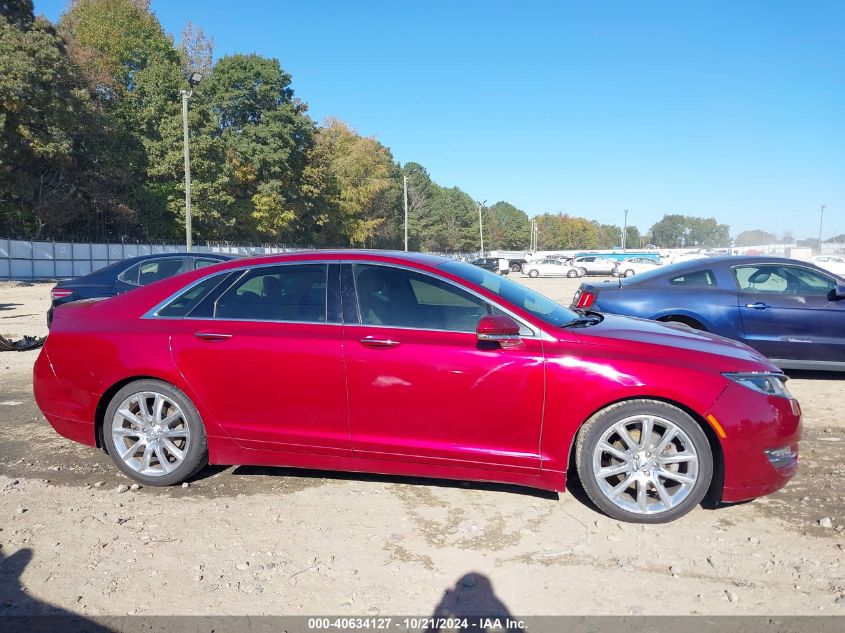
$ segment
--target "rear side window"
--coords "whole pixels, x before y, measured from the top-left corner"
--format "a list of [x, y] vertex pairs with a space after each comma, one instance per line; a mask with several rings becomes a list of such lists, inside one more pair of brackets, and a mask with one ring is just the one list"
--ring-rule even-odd
[[202, 259], [198, 258], [194, 260], [194, 269], [198, 269], [213, 265], [220, 263], [220, 260], [208, 259]]
[[214, 318], [294, 322], [327, 322], [327, 264], [304, 264], [264, 267], [253, 269], [244, 275], [215, 302]]
[[127, 283], [144, 286], [163, 279], [174, 276], [182, 272], [183, 266], [183, 259], [180, 257], [168, 257], [170, 258], [153, 259], [142, 262], [133, 266], [119, 276], [119, 279]]
[[674, 286], [715, 286], [716, 282], [715, 277], [711, 270], [699, 270], [689, 272], [670, 278], [669, 283]]
[[164, 317], [184, 317], [206, 297], [228, 274], [225, 273], [212, 276], [201, 281], [187, 290], [164, 307], [157, 311], [156, 315]]

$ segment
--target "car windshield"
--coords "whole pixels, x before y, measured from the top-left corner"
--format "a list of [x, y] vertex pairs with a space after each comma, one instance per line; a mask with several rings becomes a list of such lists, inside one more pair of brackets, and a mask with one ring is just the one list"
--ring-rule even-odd
[[579, 314], [559, 304], [548, 298], [504, 277], [477, 267], [454, 261], [440, 264], [439, 268], [445, 271], [484, 288], [494, 293], [506, 301], [525, 310], [548, 324], [555, 326], [564, 326], [572, 323], [581, 318]]

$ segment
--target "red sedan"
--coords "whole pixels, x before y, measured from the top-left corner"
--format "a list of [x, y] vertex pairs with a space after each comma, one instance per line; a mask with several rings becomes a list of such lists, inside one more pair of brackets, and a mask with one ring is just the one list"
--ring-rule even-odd
[[39, 408], [60, 435], [108, 451], [120, 471], [144, 485], [173, 485], [190, 477], [206, 464], [276, 465], [504, 482], [564, 491], [567, 470], [574, 467], [591, 500], [610, 516], [627, 521], [664, 522], [682, 516], [706, 497], [732, 502], [768, 494], [782, 487], [795, 471], [800, 430], [800, 406], [785, 388], [785, 376], [761, 355], [745, 345], [682, 326], [570, 310], [517, 283], [474, 266], [428, 255], [353, 251], [316, 251], [238, 260], [186, 273], [114, 298], [70, 303], [56, 310], [52, 330], [34, 368], [34, 389]]

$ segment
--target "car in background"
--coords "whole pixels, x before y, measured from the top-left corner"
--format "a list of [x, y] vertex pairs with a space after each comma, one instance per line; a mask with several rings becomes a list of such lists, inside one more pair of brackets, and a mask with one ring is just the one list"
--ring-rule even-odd
[[615, 262], [613, 260], [596, 255], [575, 257], [572, 261], [572, 265], [576, 267], [585, 269], [588, 275], [608, 275], [612, 274]]
[[543, 277], [566, 277], [570, 278], [583, 277], [588, 273], [585, 268], [574, 266], [570, 262], [562, 260], [550, 258], [543, 258], [527, 263], [522, 269], [522, 273], [532, 278]]
[[622, 261], [616, 262], [612, 271], [613, 276], [631, 277], [636, 274], [653, 270], [662, 265], [658, 260], [646, 257], [634, 257]]
[[103, 298], [114, 296], [187, 271], [194, 270], [236, 258], [235, 255], [212, 253], [163, 253], [128, 258], [97, 270], [87, 275], [72, 279], [61, 281], [51, 290], [51, 306], [47, 314], [48, 328], [52, 321], [55, 308], [67, 303], [84, 299]]
[[513, 259], [508, 259], [509, 268], [511, 272], [521, 272], [524, 266], [528, 263], [526, 259], [522, 258], [515, 258]]
[[572, 302], [572, 308], [678, 323], [746, 343], [768, 357], [780, 368], [845, 371], [845, 280], [804, 261], [772, 257], [722, 256], [672, 264], [613, 283], [597, 284], [582, 283]]
[[845, 277], [845, 257], [829, 255], [822, 255], [811, 258], [809, 262], [819, 267], [833, 273], [841, 277]]
[[799, 405], [786, 389], [784, 374], [749, 347], [709, 334], [638, 319], [573, 311], [520, 284], [480, 268], [434, 255], [341, 250], [299, 252], [244, 259], [186, 273], [105, 301], [78, 301], [56, 311], [52, 330], [34, 366], [34, 394], [38, 405], [59, 435], [105, 450], [122, 473], [145, 486], [168, 486], [187, 480], [207, 463], [285, 466], [511, 483], [551, 490], [565, 490], [568, 470], [575, 470], [590, 499], [604, 512], [619, 520], [653, 523], [672, 521], [696, 507], [708, 494], [714, 502], [746, 500], [781, 489], [795, 472], [801, 427]]
[[493, 273], [505, 275], [509, 273], [511, 269], [509, 262], [506, 259], [493, 257], [482, 257], [469, 262], [473, 265]]

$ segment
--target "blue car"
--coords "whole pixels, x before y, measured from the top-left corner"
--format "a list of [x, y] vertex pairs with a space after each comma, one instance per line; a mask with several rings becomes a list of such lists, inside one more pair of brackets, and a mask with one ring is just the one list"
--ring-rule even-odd
[[572, 307], [682, 324], [743, 342], [763, 353], [781, 368], [845, 371], [845, 280], [812, 264], [791, 259], [772, 257], [722, 256], [694, 260], [661, 267], [629, 278], [603, 283], [582, 283], [573, 299]]
[[51, 291], [51, 306], [47, 314], [48, 328], [51, 324], [54, 309], [63, 304], [84, 299], [110, 297], [184, 272], [234, 259], [237, 256], [218, 253], [167, 253], [146, 255], [130, 258], [109, 265], [84, 276], [59, 282]]

